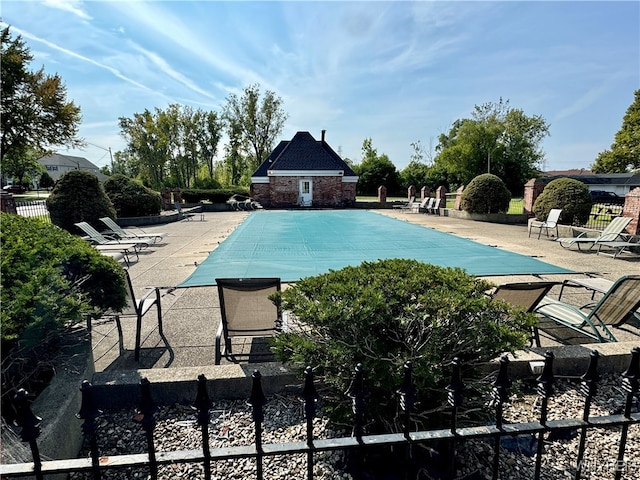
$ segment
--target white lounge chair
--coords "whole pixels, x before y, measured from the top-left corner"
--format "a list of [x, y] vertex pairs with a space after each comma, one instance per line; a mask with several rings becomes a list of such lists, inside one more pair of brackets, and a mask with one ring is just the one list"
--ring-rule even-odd
[[154, 241], [156, 243], [164, 238], [168, 234], [163, 232], [151, 233], [147, 233], [143, 231], [137, 233], [130, 230], [128, 231], [125, 230], [117, 224], [114, 220], [109, 217], [101, 217], [100, 219], [113, 234], [121, 240], [133, 239], [136, 240], [145, 240], [149, 239]]
[[607, 242], [614, 242], [627, 241], [628, 239], [625, 230], [626, 226], [631, 222], [632, 218], [630, 217], [615, 217], [610, 223], [601, 233], [599, 237], [588, 237], [585, 231], [576, 237], [558, 238], [556, 240], [563, 248], [569, 248], [573, 245], [577, 245], [579, 250], [582, 250], [581, 246], [586, 245], [590, 246], [586, 250], [591, 250], [592, 248], [600, 243]]

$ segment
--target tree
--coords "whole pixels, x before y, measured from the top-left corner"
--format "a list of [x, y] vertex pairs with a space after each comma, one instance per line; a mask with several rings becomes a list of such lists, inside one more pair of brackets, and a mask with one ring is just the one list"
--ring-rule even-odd
[[276, 139], [281, 132], [288, 116], [282, 108], [283, 101], [271, 91], [266, 91], [261, 100], [260, 85], [254, 84], [245, 88], [241, 97], [234, 94], [230, 95], [224, 108], [224, 118], [230, 130], [230, 137], [236, 127], [241, 131], [242, 148], [249, 159], [248, 165], [250, 170], [255, 170], [272, 150]]
[[27, 68], [34, 57], [19, 35], [13, 40], [7, 26], [1, 33], [1, 92], [2, 96], [1, 115], [1, 137], [0, 154], [2, 171], [5, 175], [20, 177], [28, 150], [45, 151], [50, 147], [58, 145], [81, 146], [83, 141], [76, 137], [81, 116], [79, 107], [66, 99], [67, 91], [59, 75], [46, 75], [43, 68], [37, 71], [31, 71]]
[[435, 165], [449, 173], [451, 183], [467, 184], [474, 178], [483, 173], [491, 173], [501, 177], [513, 195], [521, 195], [525, 182], [537, 174], [539, 165], [545, 156], [539, 144], [549, 133], [549, 126], [542, 116], [526, 116], [522, 110], [510, 108], [508, 102], [501, 99], [498, 103], [488, 103], [475, 107], [471, 117], [467, 119], [459, 119], [454, 122], [448, 134], [441, 134], [436, 149], [438, 153], [435, 159]]
[[55, 184], [53, 178], [48, 174], [49, 173], [45, 171], [40, 175], [39, 186], [48, 190], [48, 189], [52, 188]]
[[39, 164], [38, 159], [44, 155], [43, 151], [39, 149], [30, 147], [26, 147], [20, 154], [12, 154], [5, 156], [2, 160], [2, 173], [7, 176], [14, 178], [14, 183], [21, 184], [29, 183], [33, 179], [39, 175], [43, 170], [43, 166]]
[[355, 172], [359, 177], [357, 188], [359, 194], [373, 195], [377, 193], [377, 189], [381, 186], [385, 186], [390, 194], [399, 193], [399, 176], [395, 166], [389, 159], [386, 154], [378, 155], [377, 150], [372, 147], [372, 139], [368, 138], [363, 141], [362, 149], [363, 157], [361, 164], [353, 166]]
[[136, 177], [145, 183], [158, 189], [169, 184], [181, 187], [191, 187], [199, 177], [200, 167], [204, 165], [209, 173], [210, 179], [214, 179], [214, 167], [213, 162], [223, 130], [223, 124], [216, 112], [208, 112], [187, 106], [172, 104], [165, 110], [156, 108], [154, 112], [146, 110], [142, 113], [136, 113], [132, 118], [120, 117], [119, 122], [122, 135], [127, 139], [128, 144], [125, 152], [117, 152], [114, 164], [114, 173], [120, 173]]
[[624, 173], [634, 169], [640, 169], [640, 90], [634, 91], [634, 100], [627, 110], [623, 118], [622, 126], [615, 136], [614, 141], [610, 149], [599, 153], [591, 169], [595, 173]]

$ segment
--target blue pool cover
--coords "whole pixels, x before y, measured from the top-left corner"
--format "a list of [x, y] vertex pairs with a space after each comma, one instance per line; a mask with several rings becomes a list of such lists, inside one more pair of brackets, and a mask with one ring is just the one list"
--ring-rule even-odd
[[446, 267], [460, 267], [470, 274], [480, 276], [571, 273], [571, 271], [529, 257], [479, 243], [450, 234], [364, 210], [321, 210], [293, 211], [254, 211], [236, 230], [215, 249], [179, 287], [186, 287], [215, 285], [215, 278], [268, 277], [280, 277], [283, 282], [292, 282], [300, 279], [368, 261], [393, 258], [407, 258]]

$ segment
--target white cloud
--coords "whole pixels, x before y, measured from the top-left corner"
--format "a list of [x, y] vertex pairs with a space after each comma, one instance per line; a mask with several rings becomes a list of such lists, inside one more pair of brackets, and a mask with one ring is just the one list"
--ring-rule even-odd
[[43, 5], [48, 7], [65, 11], [73, 14], [85, 20], [90, 20], [93, 18], [88, 14], [81, 8], [83, 3], [81, 0], [43, 0]]

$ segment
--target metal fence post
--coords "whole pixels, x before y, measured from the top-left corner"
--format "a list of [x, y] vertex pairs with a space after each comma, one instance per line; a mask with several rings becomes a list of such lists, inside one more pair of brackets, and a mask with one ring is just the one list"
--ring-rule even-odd
[[305, 409], [306, 427], [307, 445], [310, 449], [307, 453], [307, 480], [313, 480], [313, 450], [314, 446], [313, 421], [316, 415], [316, 407], [319, 397], [315, 388], [313, 370], [311, 366], [307, 366], [304, 373], [305, 377], [304, 387], [302, 393], [302, 398], [304, 401]]
[[[508, 376], [508, 368], [509, 360], [507, 355], [503, 355], [500, 359], [500, 367], [496, 379], [492, 384], [492, 399], [495, 404], [496, 412], [496, 428], [502, 431], [503, 419], [503, 404], [508, 400], [509, 394], [509, 389], [512, 383]], [[494, 445], [493, 473], [492, 476], [493, 480], [497, 480], [499, 469], [499, 461], [501, 437], [498, 433], [495, 438]]]
[[255, 370], [252, 375], [252, 388], [250, 397], [247, 403], [252, 407], [252, 416], [255, 426], [255, 445], [257, 454], [256, 459], [256, 466], [257, 480], [263, 480], [263, 467], [262, 462], [263, 458], [262, 435], [262, 423], [264, 419], [264, 414], [263, 407], [268, 401], [264, 395], [261, 383], [261, 375], [259, 371]]
[[92, 472], [94, 480], [99, 480], [101, 477], [99, 466], [99, 455], [96, 435], [98, 426], [96, 420], [102, 413], [96, 406], [93, 397], [93, 385], [87, 380], [83, 380], [81, 387], [82, 398], [80, 411], [76, 416], [84, 421], [82, 425], [82, 433], [89, 442], [92, 464]]
[[417, 396], [417, 389], [414, 384], [412, 376], [413, 372], [413, 367], [411, 361], [406, 361], [403, 367], [404, 374], [402, 383], [396, 392], [400, 398], [400, 408], [403, 414], [403, 432], [407, 442], [405, 450], [405, 479], [409, 479], [413, 474], [411, 466], [411, 460], [413, 456], [412, 445], [410, 437], [410, 430], [411, 414], [414, 409]]
[[157, 423], [153, 414], [158, 410], [153, 401], [151, 394], [151, 384], [147, 378], [143, 377], [140, 381], [141, 399], [137, 410], [138, 414], [134, 417], [134, 421], [140, 423], [146, 435], [148, 449], [150, 472], [151, 479], [157, 479], [158, 473], [153, 436], [153, 432]]
[[31, 410], [30, 404], [32, 400], [26, 390], [22, 388], [19, 389], [14, 398], [17, 417], [15, 422], [17, 426], [21, 427], [20, 435], [23, 442], [29, 443], [33, 459], [34, 467], [34, 472], [37, 480], [41, 480], [44, 478], [41, 470], [42, 464], [36, 439], [41, 434], [40, 424], [42, 419], [34, 414]]
[[362, 438], [365, 429], [366, 399], [369, 394], [365, 389], [364, 384], [364, 368], [362, 364], [358, 363], [355, 368], [354, 377], [346, 394], [352, 401], [352, 411], [354, 415], [354, 427], [352, 433], [360, 446], [356, 451], [355, 460], [355, 477], [358, 478], [363, 475], [364, 449]]
[[[537, 393], [542, 397], [542, 401], [540, 419], [541, 426], [546, 426], [547, 418], [548, 400], [554, 393], [553, 383], [554, 383], [553, 367], [554, 353], [548, 350], [545, 354], [545, 361], [542, 374], [537, 378], [538, 384]], [[544, 430], [539, 432], [534, 477], [536, 480], [540, 478], [541, 462], [544, 440]]]
[[[597, 392], [597, 383], [599, 379], [598, 370], [599, 351], [592, 350], [590, 354], [590, 362], [586, 373], [581, 378], [580, 393], [585, 396], [585, 403], [582, 420], [588, 423], [589, 419], [591, 403], [593, 398]], [[581, 476], [582, 466], [586, 442], [587, 424], [581, 428], [581, 433], [578, 452], [576, 469], [575, 480], [579, 480]]]
[[[638, 394], [640, 382], [640, 347], [634, 347], [631, 352], [632, 355], [629, 367], [622, 375], [622, 385], [623, 389], [627, 394], [624, 415], [626, 419], [630, 419], [633, 400], [634, 396]], [[629, 424], [625, 423], [622, 427], [621, 437], [615, 473], [615, 480], [620, 480], [624, 468], [624, 456], [628, 432]]]
[[213, 406], [213, 404], [209, 397], [206, 384], [207, 380], [204, 374], [200, 374], [197, 379], [198, 384], [196, 398], [193, 407], [191, 407], [197, 411], [197, 423], [201, 428], [204, 460], [205, 480], [211, 480], [211, 457], [209, 445], [209, 434], [208, 430], [210, 418], [210, 411]]
[[452, 369], [450, 382], [446, 387], [446, 391], [448, 392], [447, 399], [449, 404], [452, 408], [451, 426], [450, 430], [453, 435], [451, 442], [450, 460], [449, 467], [449, 474], [454, 477], [455, 471], [456, 443], [457, 418], [458, 408], [462, 405], [463, 399], [462, 391], [463, 393], [465, 386], [461, 378], [461, 360], [457, 357], [452, 360]]

